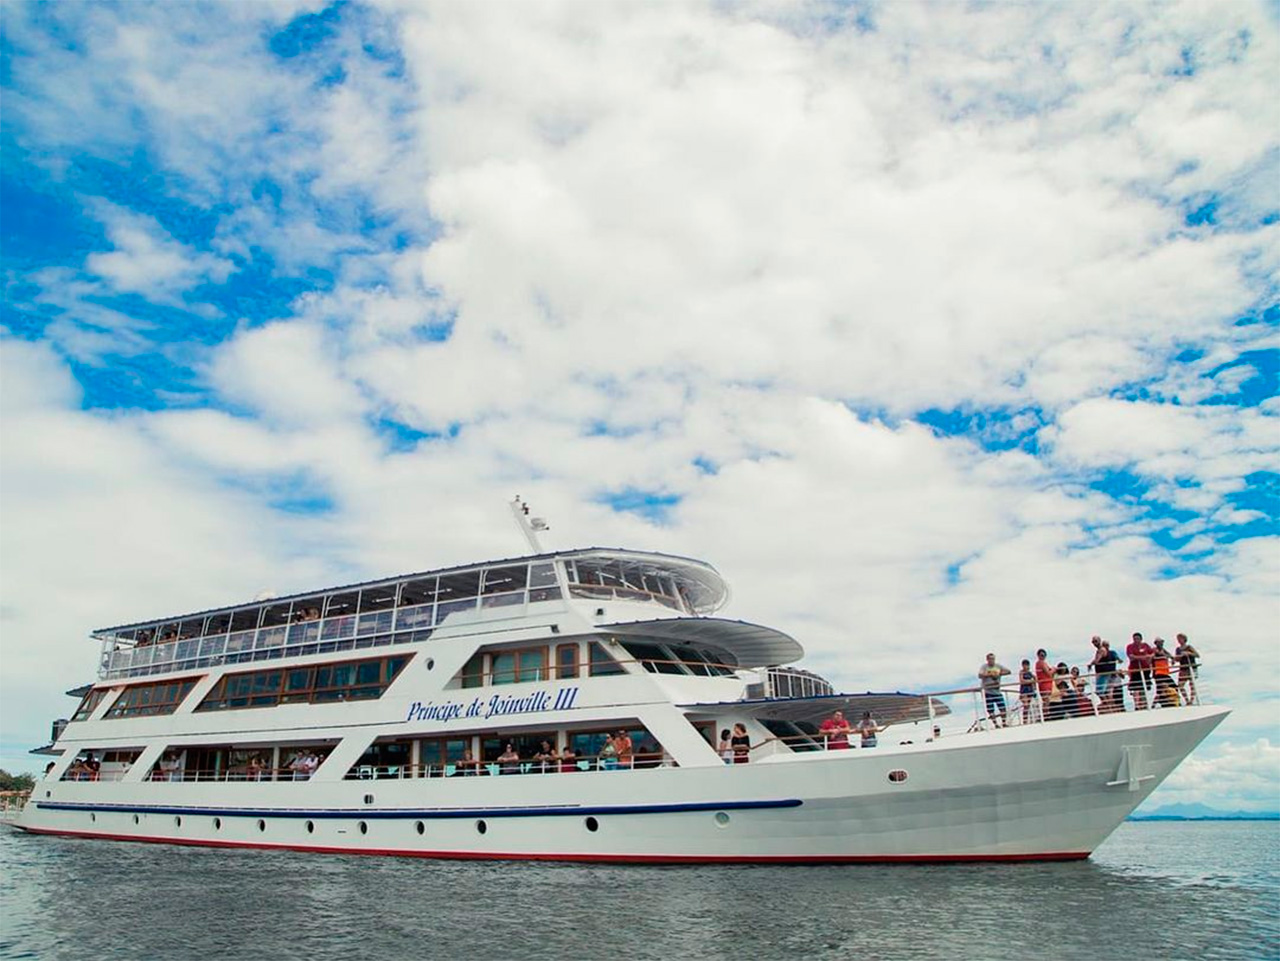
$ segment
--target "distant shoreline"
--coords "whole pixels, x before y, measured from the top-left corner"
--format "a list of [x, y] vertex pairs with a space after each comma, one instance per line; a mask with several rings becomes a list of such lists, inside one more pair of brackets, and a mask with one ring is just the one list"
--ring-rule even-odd
[[1183, 821], [1187, 822], [1208, 821], [1220, 822], [1225, 821], [1280, 821], [1280, 813], [1270, 813], [1268, 814], [1243, 815], [1197, 816], [1175, 815], [1131, 815], [1125, 820], [1134, 822], [1151, 821]]

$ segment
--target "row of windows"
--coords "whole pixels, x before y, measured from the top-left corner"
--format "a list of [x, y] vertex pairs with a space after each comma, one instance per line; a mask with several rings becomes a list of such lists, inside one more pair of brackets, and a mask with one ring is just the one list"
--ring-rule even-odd
[[[505, 684], [546, 681], [554, 677], [562, 679], [579, 677], [583, 666], [579, 664], [580, 651], [578, 643], [568, 643], [556, 646], [554, 668], [549, 662], [549, 647], [537, 646], [522, 649], [480, 650], [469, 659], [461, 673], [462, 687], [467, 688]], [[597, 642], [589, 642], [586, 672], [591, 677], [623, 674], [626, 670]]]
[[88, 719], [101, 701], [109, 692], [110, 688], [96, 688], [88, 691], [70, 720], [75, 721], [82, 721]]
[[731, 667], [722, 663], [712, 653], [680, 645], [641, 642], [625, 640], [623, 646], [648, 672], [677, 675], [716, 676], [727, 676], [735, 673]]
[[172, 714], [198, 681], [198, 678], [188, 678], [136, 685], [125, 688], [107, 711], [105, 717], [110, 718]]
[[409, 654], [389, 657], [322, 665], [231, 674], [224, 676], [195, 710], [206, 711], [271, 706], [288, 703], [320, 703], [379, 698], [411, 658]]
[[134, 642], [138, 647], [245, 633], [251, 638], [258, 629], [277, 629], [282, 644], [290, 627], [315, 629], [315, 622], [326, 620], [322, 639], [426, 626], [442, 621], [452, 613], [479, 608], [502, 607], [563, 597], [552, 562], [537, 562], [431, 576], [402, 582], [259, 605], [235, 611], [154, 624], [115, 633], [116, 638]]

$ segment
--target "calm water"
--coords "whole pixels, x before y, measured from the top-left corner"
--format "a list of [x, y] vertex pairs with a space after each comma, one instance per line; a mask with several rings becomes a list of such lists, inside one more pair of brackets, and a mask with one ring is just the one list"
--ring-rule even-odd
[[429, 958], [783, 959], [989, 958], [993, 959], [1280, 958], [1280, 823], [1127, 823], [1086, 863], [1030, 865], [658, 868], [462, 862], [219, 850], [31, 837], [0, 830], [0, 959], [305, 959], [309, 961]]

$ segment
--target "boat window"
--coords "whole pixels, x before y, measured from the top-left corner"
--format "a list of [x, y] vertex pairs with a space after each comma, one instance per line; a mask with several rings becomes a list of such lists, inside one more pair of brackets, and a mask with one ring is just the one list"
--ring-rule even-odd
[[562, 595], [553, 563], [535, 563], [529, 566], [529, 602], [536, 602], [556, 599], [560, 599]]
[[298, 599], [293, 602], [291, 621], [295, 623], [318, 621], [321, 617], [325, 599], [322, 595]]
[[228, 633], [231, 619], [231, 615], [225, 613], [211, 616], [207, 619], [204, 632], [205, 636], [211, 636], [222, 635]]
[[192, 618], [182, 622], [179, 629], [178, 638], [180, 640], [199, 637], [203, 634], [204, 622], [204, 618]]
[[558, 743], [556, 731], [543, 731], [541, 732], [526, 732], [487, 736], [481, 739], [481, 761], [488, 763], [496, 762], [499, 756], [504, 753], [507, 744], [511, 744], [518, 755], [527, 764], [541, 749], [541, 742], [545, 740], [555, 747]]
[[253, 607], [233, 612], [230, 627], [231, 633], [256, 629], [260, 614], [260, 608]]
[[270, 706], [280, 703], [329, 702], [380, 697], [387, 687], [403, 669], [409, 659], [409, 655], [353, 661], [285, 671], [281, 669], [225, 675], [195, 710], [201, 711]]
[[703, 676], [710, 676], [712, 671], [702, 654], [694, 648], [670, 645], [669, 648], [677, 659], [681, 660], [686, 668], [696, 675]]
[[780, 740], [795, 752], [807, 752], [824, 750], [825, 746], [821, 738], [814, 736], [815, 732], [812, 724], [799, 725], [790, 721], [764, 718], [756, 718], [772, 735]]
[[624, 641], [623, 646], [634, 659], [640, 661], [645, 670], [651, 673], [679, 674], [683, 673], [679, 665], [673, 662], [671, 655], [661, 647], [657, 645], [633, 641]]
[[291, 604], [287, 602], [268, 605], [264, 608], [261, 625], [263, 627], [274, 627], [288, 623], [290, 618]]
[[333, 617], [355, 613], [358, 597], [358, 592], [348, 592], [329, 596], [325, 613], [325, 617]]
[[313, 668], [299, 668], [287, 671], [281, 698], [281, 702], [285, 703], [309, 700], [309, 693], [313, 684], [314, 672]]
[[437, 578], [432, 577], [405, 583], [402, 588], [400, 602], [401, 607], [407, 607], [424, 604], [431, 604], [435, 598]]
[[578, 677], [578, 646], [575, 642], [557, 646], [556, 653], [557, 676], [562, 679]]
[[438, 600], [442, 602], [478, 596], [481, 572], [477, 570], [441, 575], [439, 579], [439, 595]]
[[462, 687], [467, 689], [484, 686], [484, 654], [477, 652], [468, 661], [464, 667], [461, 674]]
[[195, 685], [197, 678], [187, 678], [160, 682], [135, 685], [125, 688], [106, 713], [105, 718], [172, 714], [181, 702]]
[[420, 761], [422, 765], [440, 768], [450, 764], [455, 764], [463, 759], [464, 752], [470, 747], [470, 738], [433, 738], [420, 740]]
[[509, 567], [491, 568], [484, 572], [483, 588], [482, 593], [488, 595], [518, 591], [522, 591], [526, 588], [528, 579], [528, 565], [523, 565]]
[[397, 584], [391, 584], [367, 588], [360, 592], [360, 604], [359, 609], [361, 613], [373, 611], [390, 611], [396, 605]]
[[179, 626], [177, 622], [171, 622], [160, 626], [157, 637], [158, 643], [164, 643], [176, 640]]
[[592, 641], [589, 646], [589, 674], [593, 677], [626, 674], [625, 670], [604, 648], [599, 642]]
[[110, 690], [109, 688], [98, 688], [88, 691], [70, 720], [74, 721], [82, 721], [90, 717], [98, 705]]
[[393, 610], [385, 610], [362, 613], [359, 617], [356, 635], [363, 636], [387, 632], [391, 632], [393, 625]]
[[516, 653], [512, 651], [491, 654], [491, 683], [495, 685], [515, 683], [517, 679], [516, 668]]
[[705, 649], [701, 649], [700, 652], [703, 656], [708, 666], [709, 671], [714, 675], [719, 676], [733, 676], [734, 674], [732, 667], [725, 663], [723, 655], [719, 655], [712, 651]]

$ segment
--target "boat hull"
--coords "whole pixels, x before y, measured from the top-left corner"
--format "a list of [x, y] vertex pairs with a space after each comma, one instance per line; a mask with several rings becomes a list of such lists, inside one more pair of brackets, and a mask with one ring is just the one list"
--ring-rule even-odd
[[1229, 712], [1223, 708], [1187, 707], [1062, 721], [871, 749], [768, 756], [744, 765], [489, 777], [248, 783], [66, 782], [40, 785], [14, 826], [33, 833], [160, 843], [450, 858], [519, 859], [631, 862], [856, 862], [1077, 859], [1087, 857]]

